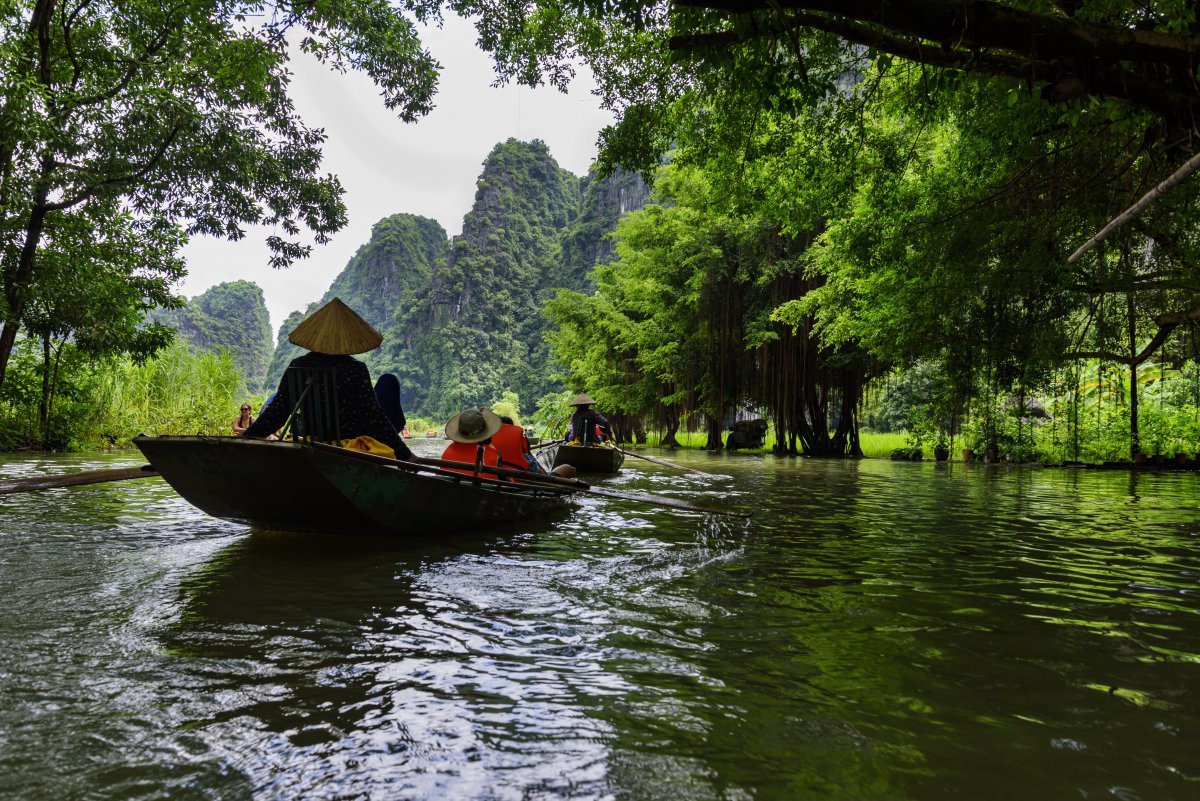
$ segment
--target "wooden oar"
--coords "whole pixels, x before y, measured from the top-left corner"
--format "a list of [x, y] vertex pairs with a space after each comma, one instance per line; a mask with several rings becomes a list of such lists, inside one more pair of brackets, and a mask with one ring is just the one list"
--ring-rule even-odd
[[26, 492], [65, 487], [77, 486], [156, 476], [160, 475], [149, 464], [137, 467], [83, 471], [67, 474], [42, 476], [20, 479], [0, 480], [0, 495]]
[[[426, 472], [469, 481], [477, 480], [472, 474], [457, 472], [461, 470], [474, 470], [476, 465], [434, 458], [414, 456], [412, 460], [400, 460], [382, 455], [349, 449], [313, 441], [310, 446], [319, 450], [332, 451], [344, 456], [391, 466], [410, 471]], [[585, 482], [552, 474], [538, 473], [484, 465], [481, 469], [480, 481], [512, 488], [512, 482], [500, 482], [496, 477], [515, 478], [525, 482], [547, 485], [555, 489], [569, 490], [586, 489], [591, 486]], [[453, 470], [442, 469], [448, 467]]]
[[587, 490], [580, 490], [583, 494], [592, 495], [683, 510], [740, 518], [748, 518], [752, 515], [752, 511], [738, 508], [717, 508], [692, 504], [661, 496], [655, 496], [638, 493], [619, 492], [607, 489], [592, 488]]
[[[751, 516], [752, 512], [741, 509], [724, 509], [696, 505], [670, 498], [639, 493], [628, 493], [593, 488], [585, 482], [553, 475], [512, 470], [499, 467], [483, 466], [480, 472], [508, 477], [535, 484], [537, 488], [566, 493], [578, 493], [690, 511], [744, 518]], [[463, 480], [474, 480], [471, 475], [444, 470], [442, 466], [450, 465], [458, 469], [475, 466], [464, 463], [422, 457], [419, 461], [398, 460], [376, 454], [340, 448], [320, 443], [312, 443], [313, 448], [334, 451], [351, 458], [374, 462], [412, 471], [427, 472]], [[494, 478], [479, 477], [479, 481], [491, 485], [497, 484], [512, 488], [512, 482], [501, 482]]]
[[633, 452], [618, 448], [623, 454], [665, 466], [686, 471], [700, 475], [711, 477], [722, 477], [715, 474], [705, 472], [666, 461], [638, 454]]

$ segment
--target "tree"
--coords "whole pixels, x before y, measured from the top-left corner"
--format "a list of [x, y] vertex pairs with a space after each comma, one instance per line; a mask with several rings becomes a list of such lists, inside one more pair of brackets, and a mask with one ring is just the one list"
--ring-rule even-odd
[[[147, 310], [178, 303], [169, 286], [184, 272], [177, 254], [183, 232], [162, 222], [146, 224], [125, 213], [93, 203], [55, 216], [46, 227], [39, 255], [39, 268], [21, 319], [26, 330], [42, 342], [41, 398], [38, 407], [38, 426], [44, 447], [48, 447], [49, 428], [65, 350], [81, 358], [100, 361], [127, 355], [139, 364], [171, 341], [172, 331], [161, 324], [144, 324]], [[106, 237], [97, 240], [96, 233], [102, 231]]]
[[0, 383], [38, 275], [43, 237], [57, 215], [95, 203], [118, 206], [137, 217], [181, 224], [188, 233], [240, 238], [246, 225], [263, 224], [278, 231], [267, 238], [274, 266], [283, 267], [311, 251], [300, 235], [305, 228], [319, 244], [346, 222], [340, 186], [335, 177], [318, 174], [323, 131], [307, 128], [297, 116], [287, 95], [288, 38], [333, 67], [361, 69], [379, 85], [384, 104], [409, 121], [429, 111], [438, 65], [420, 45], [412, 21], [384, 0], [343, 3], [283, 1], [266, 6], [247, 0], [186, 0], [168, 5], [138, 0], [118, 3], [92, 0], [15, 0], [0, 17], [0, 268], [6, 311], [0, 335]]
[[723, 213], [705, 172], [671, 165], [657, 181], [660, 202], [628, 216], [617, 228], [617, 262], [596, 268], [597, 295], [562, 292], [546, 309], [559, 328], [550, 334], [554, 357], [566, 370], [568, 383], [587, 386], [604, 408], [654, 419], [665, 429], [667, 445], [684, 419], [698, 413], [707, 427], [707, 448], [720, 448], [722, 425], [744, 407], [767, 408], [773, 413], [782, 451], [815, 455], [858, 455], [856, 406], [865, 377], [862, 360], [852, 348], [825, 348], [814, 338], [812, 316], [772, 321], [772, 310], [815, 287], [820, 280], [805, 277], [798, 255], [807, 249], [808, 241], [785, 236], [758, 214]]
[[476, 16], [483, 46], [496, 55], [500, 77], [533, 84], [546, 80], [562, 85], [575, 75], [569, 60], [582, 57], [594, 69], [607, 104], [624, 113], [619, 128], [607, 134], [606, 143], [620, 147], [631, 143], [631, 130], [655, 131], [654, 110], [680, 96], [681, 87], [714, 87], [737, 73], [757, 72], [757, 86], [769, 93], [806, 86], [814, 98], [836, 89], [836, 69], [865, 51], [928, 66], [1012, 79], [1035, 88], [1047, 100], [1058, 103], [1085, 97], [1109, 100], [1148, 111], [1176, 130], [1192, 130], [1200, 120], [1200, 87], [1195, 80], [1200, 25], [1189, 3], [1098, 3], [1064, 0], [1032, 5], [1012, 0], [908, 0], [902, 3], [881, 3], [870, 0], [678, 0], [668, 5], [641, 0], [612, 3], [584, 0], [490, 4], [462, 0], [454, 5], [462, 13]]

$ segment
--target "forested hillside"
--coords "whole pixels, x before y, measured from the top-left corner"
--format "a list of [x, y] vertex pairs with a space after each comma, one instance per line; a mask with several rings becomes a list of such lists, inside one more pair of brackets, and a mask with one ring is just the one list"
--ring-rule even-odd
[[154, 315], [155, 319], [175, 329], [180, 337], [196, 348], [209, 351], [227, 350], [250, 391], [257, 391], [263, 386], [272, 352], [270, 322], [262, 291], [256, 284], [246, 281], [234, 281], [215, 285], [176, 310], [159, 310]]
[[615, 257], [615, 242], [611, 235], [622, 217], [645, 206], [650, 196], [650, 189], [637, 173], [619, 172], [601, 180], [592, 175], [585, 176], [582, 182], [582, 204], [578, 217], [562, 237], [562, 289], [593, 289], [595, 285], [594, 266], [612, 261]]
[[287, 334], [310, 312], [332, 297], [339, 297], [385, 334], [384, 346], [362, 357], [374, 375], [391, 371], [401, 379], [404, 404], [411, 411], [435, 417], [448, 416], [466, 405], [489, 403], [508, 391], [517, 392], [526, 410], [555, 385], [546, 342], [547, 322], [542, 309], [560, 288], [587, 292], [594, 286], [592, 268], [615, 257], [610, 235], [622, 215], [645, 204], [649, 190], [637, 174], [620, 173], [605, 179], [576, 176], [558, 166], [544, 143], [509, 140], [496, 146], [482, 165], [473, 207], [464, 218], [463, 232], [450, 245], [440, 224], [425, 218], [399, 213], [376, 224], [370, 242], [363, 246], [318, 302], [289, 316], [281, 325], [267, 383], [274, 386], [289, 360], [301, 351], [287, 342]]
[[559, 167], [543, 143], [510, 140], [493, 148], [478, 181], [475, 203], [444, 263], [439, 265], [429, 283], [398, 315], [385, 344], [413, 405], [428, 414], [444, 417], [467, 405], [486, 403], [506, 390], [516, 390], [527, 397], [536, 396], [551, 385], [546, 369], [548, 355], [543, 335], [547, 324], [540, 311], [553, 289], [567, 280], [561, 256], [561, 236], [577, 218], [580, 201], [580, 179]]
[[[429, 218], [401, 213], [382, 219], [373, 226], [370, 240], [359, 249], [323, 296], [303, 312], [293, 312], [280, 327], [267, 375], [267, 387], [276, 386], [288, 362], [304, 351], [288, 342], [287, 335], [307, 314], [334, 297], [338, 297], [383, 333], [388, 331], [401, 298], [424, 286], [429, 280], [435, 261], [442, 256], [448, 245], [447, 234], [439, 223]], [[391, 368], [381, 362], [385, 352], [381, 349], [361, 356], [375, 375]]]

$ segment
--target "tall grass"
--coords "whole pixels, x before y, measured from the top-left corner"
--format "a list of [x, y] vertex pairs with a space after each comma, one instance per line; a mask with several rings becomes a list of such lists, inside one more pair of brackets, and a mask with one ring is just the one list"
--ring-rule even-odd
[[95, 390], [95, 406], [99, 412], [89, 426], [98, 439], [119, 445], [126, 444], [139, 433], [164, 435], [229, 434], [240, 403], [246, 401], [257, 409], [261, 403], [261, 398], [252, 398], [247, 394], [234, 362], [227, 352], [194, 351], [178, 341], [142, 366], [126, 361], [117, 363]]
[[[860, 446], [865, 456], [874, 457], [890, 458], [893, 451], [897, 449], [909, 447], [908, 436], [907, 432], [890, 432], [886, 433], [863, 430], [860, 433]], [[930, 448], [927, 456], [933, 456]]]
[[[860, 445], [866, 457], [890, 458], [893, 450], [908, 446], [908, 435], [904, 432], [882, 433], [864, 430], [860, 432]], [[692, 449], [703, 449], [707, 443], [707, 433], [703, 431], [681, 431], [675, 435], [680, 447]], [[768, 431], [764, 439], [764, 447], [755, 449], [739, 449], [738, 453], [772, 453], [777, 440], [772, 426]], [[649, 432], [647, 445], [660, 446], [662, 436], [660, 432]]]

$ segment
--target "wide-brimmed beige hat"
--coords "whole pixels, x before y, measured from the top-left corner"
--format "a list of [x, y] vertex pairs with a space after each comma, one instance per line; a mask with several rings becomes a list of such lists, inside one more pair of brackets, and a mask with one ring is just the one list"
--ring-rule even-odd
[[333, 355], [349, 355], [367, 352], [378, 348], [384, 338], [379, 332], [338, 298], [334, 298], [299, 324], [287, 337], [291, 343], [315, 352]]
[[597, 402], [585, 393], [580, 393], [568, 406], [582, 406], [593, 405]]
[[470, 408], [465, 410], [448, 421], [445, 427], [446, 436], [451, 440], [462, 443], [471, 443], [483, 441], [495, 435], [501, 428], [502, 422], [499, 416], [488, 410]]

